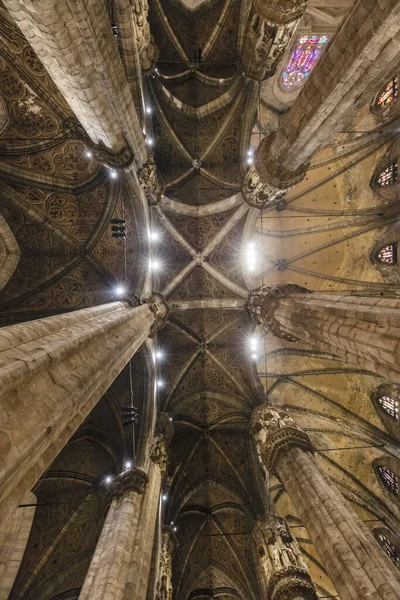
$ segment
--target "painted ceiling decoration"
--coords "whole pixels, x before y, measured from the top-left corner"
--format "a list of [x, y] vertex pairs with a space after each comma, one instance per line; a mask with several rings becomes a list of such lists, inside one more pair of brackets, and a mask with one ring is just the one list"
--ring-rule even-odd
[[[115, 287], [122, 284], [139, 294], [148, 282], [145, 274], [150, 260], [153, 267], [152, 287], [163, 294], [171, 310], [165, 327], [157, 333], [156, 347], [163, 356], [155, 366], [148, 344], [131, 360], [34, 489], [38, 504], [27, 548], [9, 600], [67, 600], [78, 597], [103, 524], [107, 503], [105, 478], [121, 471], [134, 442], [139, 449], [149, 410], [149, 384], [158, 381], [158, 410], [169, 413], [175, 426], [164, 484], [163, 523], [174, 526], [179, 543], [172, 562], [174, 600], [261, 600], [257, 556], [252, 536], [254, 524], [272, 506], [286, 519], [321, 598], [339, 597], [281, 481], [263, 472], [247, 426], [254, 407], [267, 400], [286, 409], [314, 441], [317, 461], [379, 541], [384, 551], [398, 567], [400, 554], [398, 487], [400, 473], [398, 405], [400, 392], [385, 379], [299, 341], [287, 341], [262, 334], [243, 309], [250, 290], [261, 285], [291, 283], [314, 290], [393, 294], [398, 286], [397, 248], [400, 241], [398, 198], [398, 132], [388, 125], [400, 114], [396, 73], [373, 102], [356, 113], [346, 127], [313, 159], [304, 179], [264, 211], [250, 206], [242, 195], [242, 182], [261, 140], [276, 129], [279, 115], [287, 111], [347, 12], [352, 0], [310, 0], [296, 15], [296, 26], [268, 75], [242, 70], [248, 27], [254, 6], [246, 0], [151, 0], [147, 19], [158, 58], [144, 78], [141, 117], [163, 191], [147, 208], [123, 176], [116, 177], [90, 153], [80, 134], [75, 116], [29, 44], [13, 24], [0, 1], [0, 318], [3, 325], [109, 302], [116, 298]], [[124, 426], [123, 409], [133, 397], [138, 416], [135, 443], [131, 425]], [[118, 47], [122, 27], [110, 1], [110, 14]], [[124, 237], [114, 237], [111, 220], [124, 221]], [[148, 243], [147, 213], [154, 239]]]

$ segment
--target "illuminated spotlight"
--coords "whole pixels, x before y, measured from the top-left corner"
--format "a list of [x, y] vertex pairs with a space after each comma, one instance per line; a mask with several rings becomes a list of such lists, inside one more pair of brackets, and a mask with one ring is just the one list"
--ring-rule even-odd
[[105, 479], [106, 483], [111, 483], [112, 479], [112, 478], [111, 476], [107, 476]]
[[152, 110], [151, 106], [146, 106], [145, 110], [146, 114], [151, 115], [153, 111]]
[[149, 236], [150, 240], [154, 241], [158, 241], [160, 237], [159, 232], [155, 230], [153, 230], [149, 232]]
[[131, 462], [127, 461], [129, 462], [126, 462], [125, 466], [126, 470], [129, 470], [131, 467]]
[[169, 421], [173, 421], [173, 418], [171, 417], [169, 417]]
[[255, 351], [258, 347], [258, 338], [255, 336], [254, 336], [250, 338], [250, 347], [252, 351]]
[[171, 520], [170, 526], [172, 527], [174, 524], [173, 520], [172, 522]]
[[156, 260], [151, 260], [150, 258], [149, 263], [149, 268], [154, 271], [156, 271], [160, 269], [160, 262]]
[[124, 295], [125, 291], [125, 288], [122, 286], [117, 286], [115, 290], [116, 295], [120, 296]]
[[161, 379], [157, 381], [157, 387], [162, 388], [164, 385], [163, 379], [162, 381]]
[[110, 177], [113, 179], [117, 179], [118, 177], [118, 175], [116, 171], [114, 170], [110, 170]]
[[167, 501], [168, 496], [166, 495], [168, 494], [163, 494], [162, 497], [162, 499], [164, 502]]
[[154, 145], [154, 141], [153, 138], [150, 137], [146, 139], [146, 144], [150, 147], [152, 147]]
[[247, 266], [250, 271], [254, 271], [256, 266], [257, 257], [256, 256], [256, 247], [254, 243], [249, 243], [246, 250], [246, 260]]
[[162, 359], [163, 357], [164, 356], [162, 351], [161, 350], [157, 350], [155, 353], [155, 358], [158, 360]]
[[159, 74], [158, 68], [155, 68], [155, 73]]
[[253, 149], [251, 147], [247, 152], [247, 156], [249, 157], [253, 157], [254, 153]]
[[85, 155], [85, 157], [90, 159], [93, 158], [93, 154], [90, 150], [86, 150]]
[[254, 163], [254, 158], [252, 156], [248, 156], [247, 159], [247, 161], [246, 161], [248, 165], [253, 165]]
[[177, 531], [177, 527], [175, 526], [173, 529], [174, 533], [175, 532]]
[[253, 353], [251, 357], [252, 357], [252, 359], [256, 361], [258, 358], [257, 354]]

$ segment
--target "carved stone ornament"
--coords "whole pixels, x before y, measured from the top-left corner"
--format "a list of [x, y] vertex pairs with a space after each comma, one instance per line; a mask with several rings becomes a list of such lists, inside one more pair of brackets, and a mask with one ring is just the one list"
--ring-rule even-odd
[[279, 477], [277, 467], [280, 457], [291, 448], [296, 447], [312, 453], [314, 452], [312, 443], [308, 435], [299, 428], [289, 414], [278, 408], [270, 405], [265, 404], [256, 408], [251, 416], [249, 425], [263, 460], [269, 472]]
[[168, 457], [168, 450], [174, 431], [173, 423], [171, 421], [167, 413], [159, 412], [158, 421], [156, 429], [156, 434], [153, 443], [151, 453], [151, 460], [155, 463], [159, 465], [162, 475], [165, 476]]
[[304, 177], [307, 171], [308, 165], [303, 165], [293, 172], [286, 171], [275, 158], [270, 155], [269, 149], [276, 136], [275, 132], [263, 138], [255, 154], [255, 165], [250, 168], [245, 177], [242, 189], [244, 197], [248, 204], [259, 209], [274, 206], [276, 201], [290, 188], [300, 182]]
[[164, 299], [161, 293], [155, 291], [147, 301], [148, 304], [155, 317], [155, 321], [151, 328], [149, 336], [150, 338], [154, 337], [155, 333], [159, 330], [163, 328], [168, 318], [169, 312], [169, 308]]
[[296, 2], [292, 0], [286, 3], [282, 2], [278, 4], [264, 1], [260, 3], [253, 2], [248, 23], [243, 54], [243, 69], [247, 76], [258, 81], [271, 77], [275, 72], [290, 42], [306, 6], [306, 2]]
[[290, 600], [295, 599], [316, 600], [317, 595], [297, 541], [291, 534], [285, 518], [271, 512], [266, 518], [258, 520], [253, 530], [253, 537], [259, 558], [261, 573], [266, 584], [267, 600]]
[[158, 49], [151, 34], [148, 19], [148, 14], [149, 8], [147, 0], [131, 0], [132, 11], [132, 15], [135, 27], [136, 39], [136, 44], [142, 68], [146, 75], [153, 70], [159, 55]]
[[294, 336], [286, 333], [279, 322], [275, 317], [275, 312], [279, 304], [279, 300], [295, 294], [299, 294], [312, 293], [308, 290], [295, 284], [284, 284], [280, 285], [262, 286], [250, 292], [245, 307], [248, 313], [255, 322], [260, 325], [267, 331], [280, 338], [294, 343], [298, 339]]
[[255, 9], [260, 16], [272, 23], [279, 24], [288, 24], [301, 18], [305, 11], [307, 6], [307, 0], [253, 0], [253, 2]]
[[171, 528], [167, 527], [163, 528], [160, 556], [159, 572], [156, 590], [156, 596], [157, 600], [172, 600], [173, 589], [172, 582], [172, 557], [175, 550], [178, 545], [178, 541]]
[[156, 167], [153, 155], [149, 152], [147, 160], [142, 166], [138, 168], [137, 173], [139, 183], [150, 205], [155, 205], [160, 203], [161, 197], [164, 189], [158, 179]]
[[149, 480], [148, 475], [140, 469], [135, 468], [124, 472], [114, 479], [110, 488], [110, 492], [112, 496], [121, 496], [128, 491], [134, 491], [138, 494], [145, 494], [146, 486]]

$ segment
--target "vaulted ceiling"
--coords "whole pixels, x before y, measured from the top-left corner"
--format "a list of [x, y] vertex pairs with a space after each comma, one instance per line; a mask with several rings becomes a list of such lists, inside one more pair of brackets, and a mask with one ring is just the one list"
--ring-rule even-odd
[[[398, 105], [390, 114], [375, 115], [367, 107], [315, 158], [304, 181], [290, 190], [278, 207], [260, 212], [246, 204], [241, 192], [250, 146], [256, 146], [265, 132], [276, 128], [280, 112], [292, 104], [293, 94], [273, 100], [273, 81], [256, 82], [243, 76], [241, 57], [250, 2], [231, 0], [152, 0], [148, 20], [160, 53], [156, 70], [145, 80], [148, 131], [152, 133], [157, 171], [165, 187], [160, 203], [151, 208], [152, 227], [161, 235], [150, 256], [161, 264], [152, 287], [164, 294], [170, 307], [170, 318], [156, 340], [164, 355], [159, 367], [164, 384], [159, 393], [159, 408], [171, 414], [175, 426], [165, 487], [169, 499], [164, 506], [164, 523], [176, 525], [179, 544], [173, 560], [174, 595], [179, 600], [214, 597], [256, 600], [261, 597], [251, 534], [255, 522], [272, 500], [294, 529], [321, 597], [336, 593], [281, 483], [264, 477], [248, 433], [248, 421], [254, 407], [266, 398], [289, 409], [317, 446], [320, 465], [332, 476], [363, 519], [373, 527], [383, 525], [398, 529], [400, 516], [397, 504], [374, 477], [373, 461], [400, 459], [392, 437], [375, 411], [370, 395], [383, 380], [303, 344], [283, 342], [256, 330], [242, 308], [249, 290], [260, 284], [293, 282], [314, 290], [390, 291], [399, 279], [395, 272], [372, 264], [370, 257], [381, 242], [398, 239], [397, 187], [379, 192], [369, 185], [375, 170], [399, 153], [394, 130], [383, 125], [397, 118]], [[141, 289], [148, 256], [144, 257], [144, 218], [123, 177], [111, 181], [105, 169], [86, 156], [73, 115], [29, 46], [2, 11], [1, 95], [6, 117], [0, 137], [1, 212], [18, 245], [19, 263], [0, 294], [3, 323], [104, 302], [112, 299], [114, 283], [125, 279], [124, 243], [111, 237], [110, 218], [127, 219], [127, 276], [132, 288]], [[120, 468], [132, 441], [122, 425], [119, 407], [125, 403], [130, 380], [126, 368], [43, 478], [36, 491], [39, 504], [27, 552], [11, 598], [51, 600], [77, 597], [104, 518], [104, 498], [101, 477]], [[334, 33], [351, 1], [311, 0], [298, 31]], [[146, 348], [134, 361], [135, 403], [145, 413]], [[250, 242], [256, 245], [256, 266], [251, 272], [245, 256]], [[259, 340], [258, 360], [251, 357], [248, 339], [255, 334]]]

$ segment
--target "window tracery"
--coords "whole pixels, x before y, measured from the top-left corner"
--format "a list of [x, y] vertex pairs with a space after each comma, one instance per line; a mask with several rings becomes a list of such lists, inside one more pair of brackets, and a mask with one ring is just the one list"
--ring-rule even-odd
[[376, 536], [377, 539], [382, 548], [386, 553], [395, 565], [398, 567], [400, 566], [400, 559], [398, 551], [395, 545], [391, 541], [385, 534], [380, 532]]
[[377, 398], [379, 404], [382, 411], [383, 411], [394, 420], [398, 421], [399, 413], [399, 402], [397, 399], [387, 395], [382, 395]]
[[375, 104], [376, 108], [384, 108], [390, 105], [397, 99], [398, 95], [398, 76], [396, 75], [389, 80], [381, 91], [376, 99]]
[[378, 465], [377, 470], [380, 477], [385, 486], [394, 494], [398, 495], [399, 489], [399, 479], [397, 475], [392, 471], [383, 465]]
[[377, 255], [377, 259], [378, 263], [385, 265], [393, 265], [397, 264], [397, 244], [392, 243], [383, 246], [378, 250]]
[[396, 161], [388, 165], [379, 175], [376, 180], [378, 185], [382, 187], [386, 187], [392, 185], [398, 181], [398, 162]]
[[309, 75], [314, 67], [319, 57], [329, 41], [329, 36], [325, 35], [303, 35], [298, 40], [285, 69], [282, 75], [282, 85], [289, 90], [297, 87], [302, 84]]

